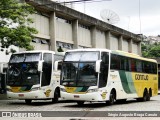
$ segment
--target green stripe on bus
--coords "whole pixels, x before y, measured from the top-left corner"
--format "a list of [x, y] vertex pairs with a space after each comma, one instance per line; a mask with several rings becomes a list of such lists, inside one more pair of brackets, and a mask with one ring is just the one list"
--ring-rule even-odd
[[32, 86], [31, 85], [29, 86], [24, 86], [20, 88], [20, 91], [27, 91], [31, 90]]
[[82, 87], [77, 87], [75, 91], [73, 92], [82, 92], [80, 91], [84, 88]]
[[86, 92], [87, 91], [89, 87], [77, 87], [75, 91], [73, 92]]
[[119, 72], [121, 81], [123, 88], [126, 93], [132, 93], [132, 91], [130, 89], [129, 85], [126, 74], [125, 72], [120, 70]]
[[131, 93], [136, 93], [136, 91], [132, 77], [132, 76], [131, 72], [126, 72], [127, 76], [128, 76], [127, 79]]
[[89, 87], [82, 87], [84, 88], [80, 91], [82, 92], [86, 92], [87, 91]]

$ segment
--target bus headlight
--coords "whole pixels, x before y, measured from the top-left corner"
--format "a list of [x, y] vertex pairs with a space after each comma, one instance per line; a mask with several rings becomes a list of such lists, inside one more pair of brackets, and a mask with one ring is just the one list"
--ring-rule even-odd
[[98, 92], [98, 91], [97, 87], [96, 89], [90, 89], [86, 92], [89, 93], [94, 92]]
[[60, 88], [60, 91], [65, 92], [67, 91], [63, 88]]
[[7, 91], [11, 92], [11, 88], [6, 88], [6, 92]]
[[36, 87], [34, 88], [30, 89], [33, 91], [40, 90], [40, 87]]

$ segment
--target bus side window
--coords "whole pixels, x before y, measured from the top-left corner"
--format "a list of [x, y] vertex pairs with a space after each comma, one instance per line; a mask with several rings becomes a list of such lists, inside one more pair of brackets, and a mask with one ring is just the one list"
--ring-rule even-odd
[[135, 59], [131, 59], [130, 63], [131, 61], [131, 70], [132, 72], [136, 72], [136, 60]]
[[136, 66], [136, 72], [142, 72], [142, 61], [140, 60], [136, 60], [136, 64], [137, 68]]
[[117, 55], [111, 54], [111, 68], [109, 69], [119, 70], [120, 68], [120, 57]]
[[144, 61], [143, 64], [143, 70], [145, 73], [149, 73], [150, 66], [148, 62], [146, 61]]

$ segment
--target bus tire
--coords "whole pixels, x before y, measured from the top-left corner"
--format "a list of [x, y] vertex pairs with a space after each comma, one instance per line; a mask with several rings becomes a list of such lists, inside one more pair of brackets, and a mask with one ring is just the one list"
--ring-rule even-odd
[[84, 105], [84, 101], [77, 101], [78, 106], [83, 106]]
[[148, 91], [146, 90], [148, 89], [145, 89], [143, 94], [143, 98], [142, 98], [144, 102], [148, 100], [147, 99], [149, 95]]
[[30, 99], [25, 99], [25, 103], [27, 104], [31, 104], [32, 100]]
[[113, 105], [116, 100], [116, 93], [113, 91], [112, 90], [109, 97], [109, 101], [105, 102], [108, 103], [106, 104]]
[[150, 95], [148, 93], [146, 101], [150, 101]]
[[152, 92], [150, 88], [149, 91], [149, 92], [147, 96], [147, 101], [150, 101], [151, 95], [152, 97]]
[[147, 89], [145, 89], [143, 93], [143, 97], [141, 98], [137, 98], [137, 101], [143, 102], [147, 101], [147, 97], [149, 100], [148, 96], [149, 96]]
[[52, 103], [57, 103], [60, 95], [59, 94], [58, 90], [56, 89], [54, 93], [54, 98], [52, 98]]

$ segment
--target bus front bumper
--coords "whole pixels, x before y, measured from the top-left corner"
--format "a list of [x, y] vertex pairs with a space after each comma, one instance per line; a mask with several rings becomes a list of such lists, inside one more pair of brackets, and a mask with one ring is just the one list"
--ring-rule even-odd
[[22, 92], [16, 92], [18, 93], [7, 91], [7, 98], [10, 99], [19, 99], [23, 100], [26, 99], [36, 99], [34, 100], [38, 99], [36, 100], [41, 99], [49, 99], [52, 97], [47, 97], [44, 92], [40, 90], [35, 90], [37, 91]]
[[72, 93], [62, 92], [61, 90], [61, 97], [63, 100], [67, 100], [80, 101], [94, 101], [92, 102], [97, 101], [107, 101], [109, 97], [106, 93], [102, 93], [96, 92], [90, 93], [80, 94]]

